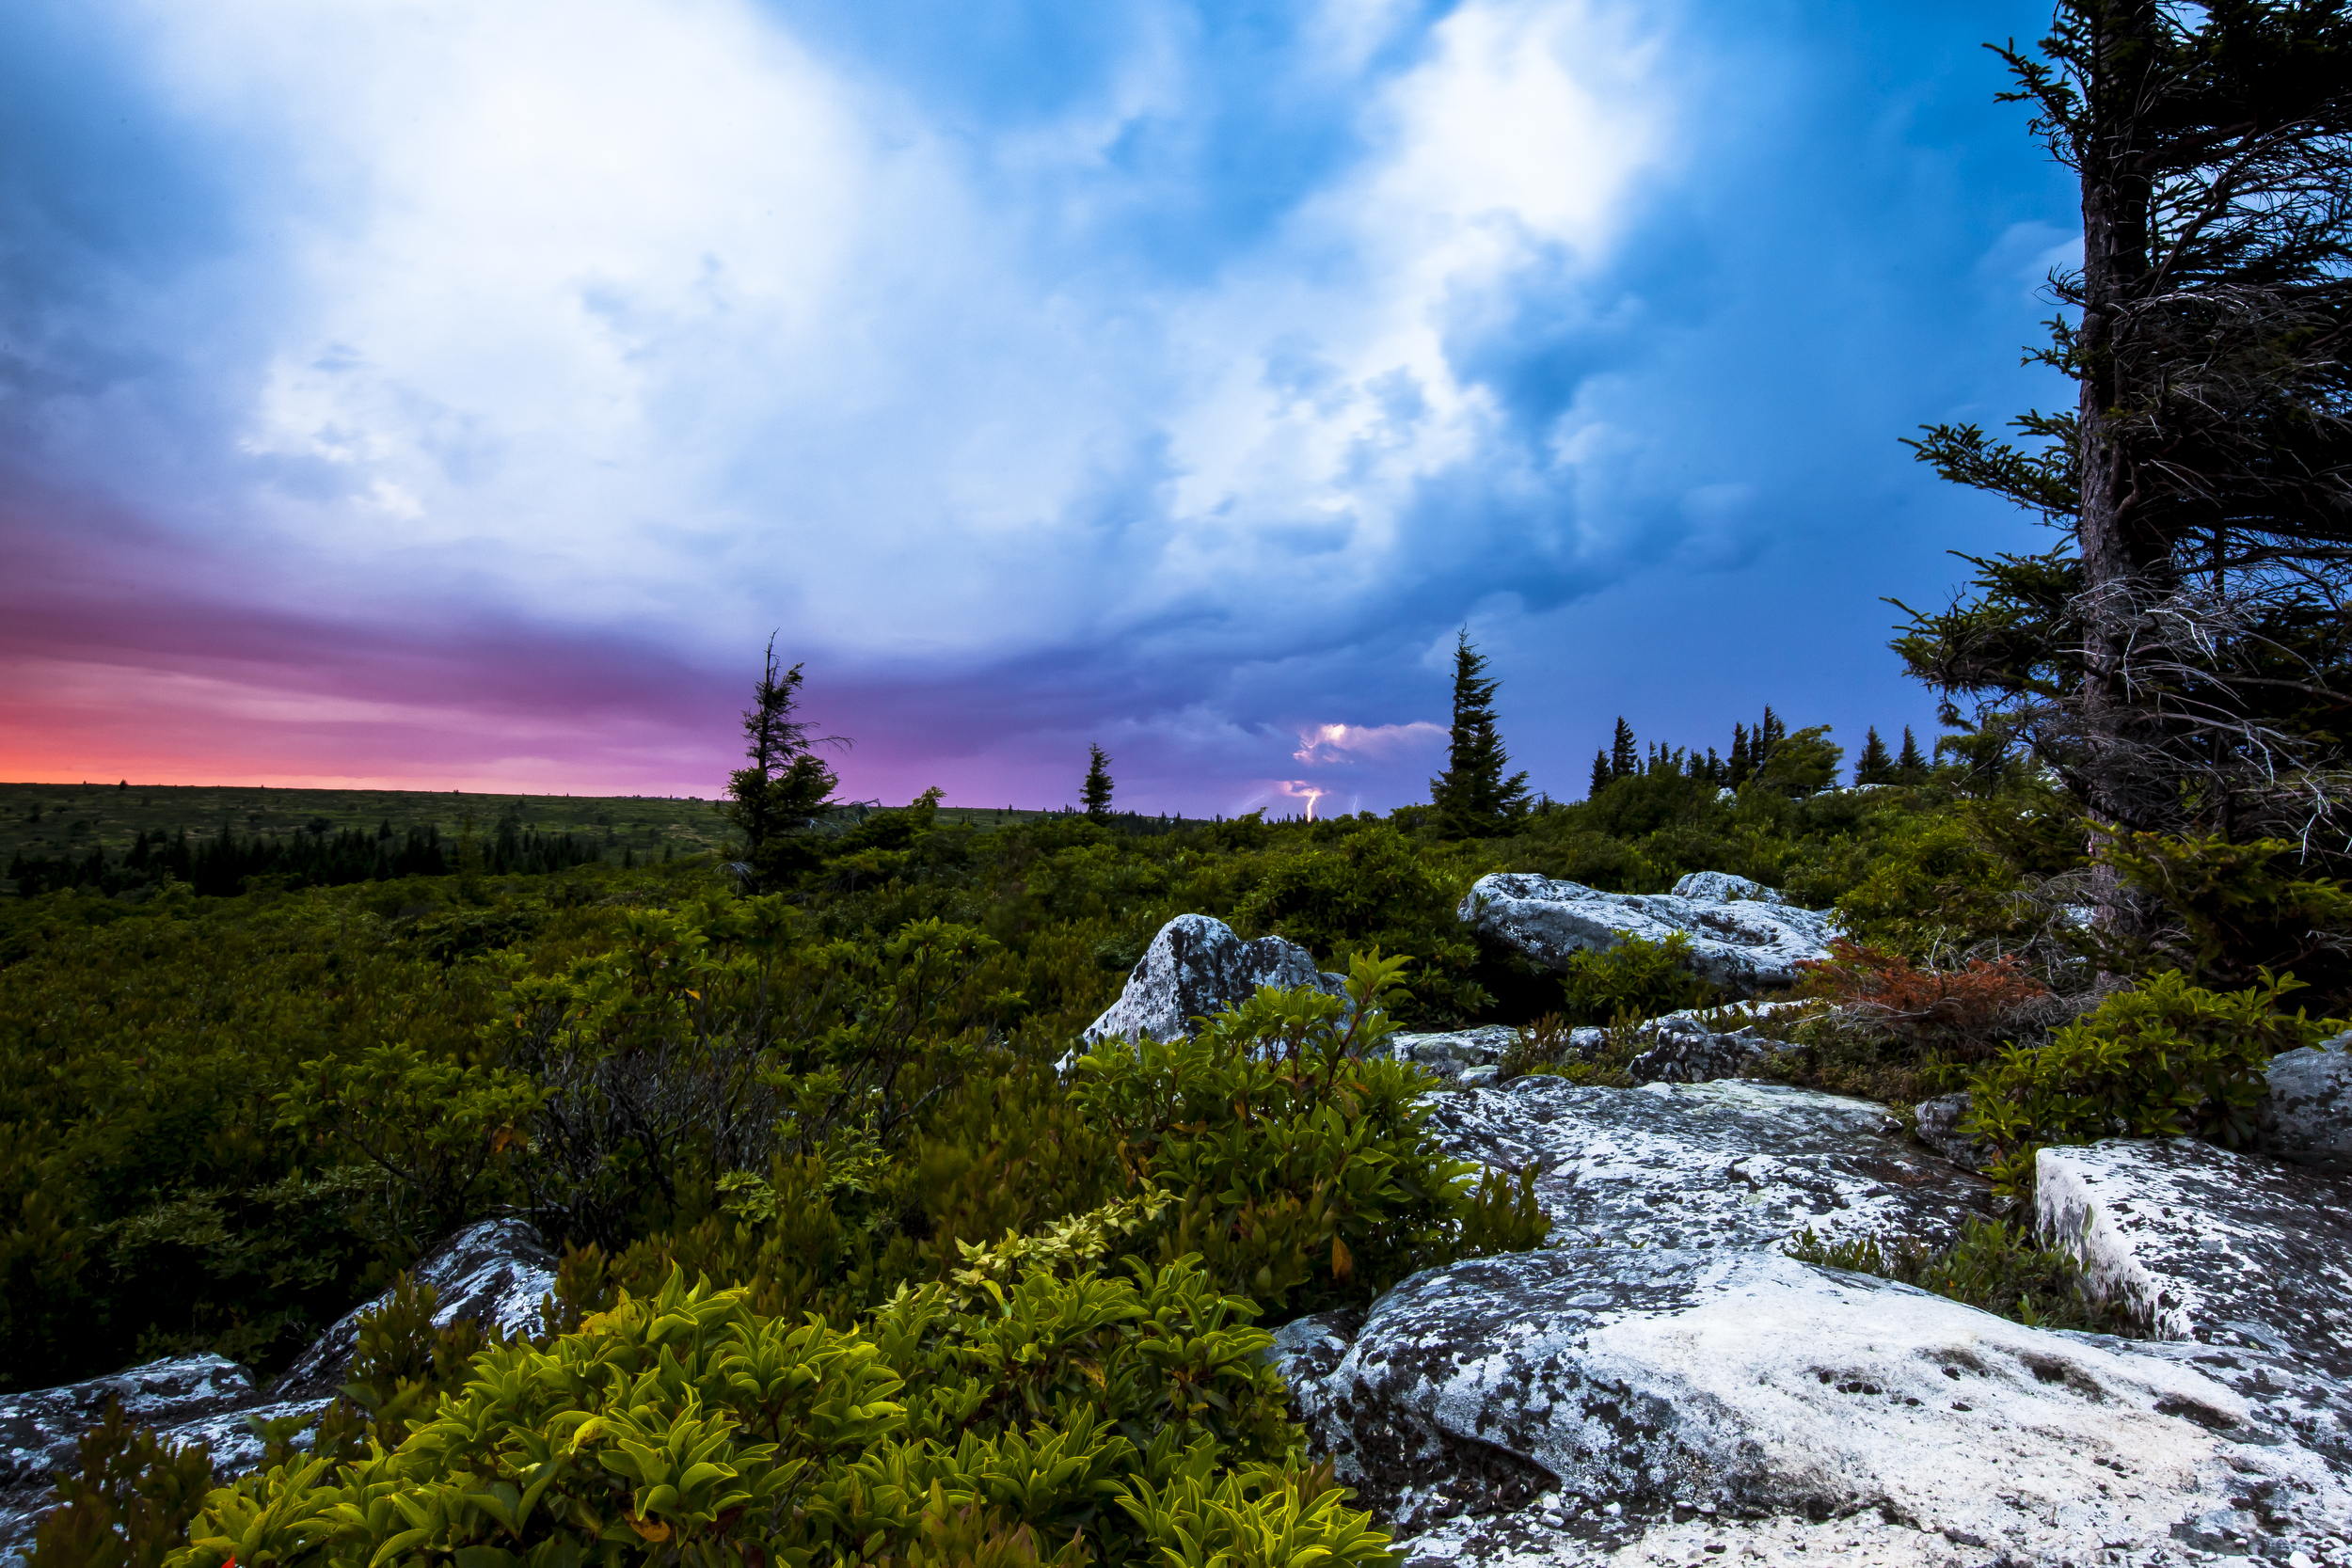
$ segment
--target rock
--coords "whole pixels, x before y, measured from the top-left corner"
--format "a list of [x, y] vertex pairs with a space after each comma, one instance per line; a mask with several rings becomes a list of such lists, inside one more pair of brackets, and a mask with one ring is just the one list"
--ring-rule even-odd
[[1991, 1164], [1992, 1152], [1986, 1145], [1959, 1132], [1959, 1123], [1967, 1116], [1971, 1105], [1970, 1096], [1963, 1092], [1936, 1097], [1917, 1103], [1915, 1109], [1918, 1139], [1947, 1160], [1966, 1169], [1982, 1171]]
[[2125, 1304], [2148, 1321], [2157, 1338], [2298, 1355], [2331, 1370], [2352, 1372], [2352, 1186], [2333, 1176], [2189, 1139], [2113, 1141], [2042, 1150], [2036, 1159], [2035, 1216], [2043, 1230], [2077, 1255], [2090, 1288], [2103, 1299]]
[[2178, 1347], [2034, 1330], [1910, 1288], [1795, 1261], [1779, 1244], [1803, 1227], [1833, 1242], [1869, 1234], [1943, 1239], [1989, 1205], [1989, 1184], [1904, 1140], [1882, 1135], [1883, 1111], [1864, 1101], [1741, 1080], [1601, 1090], [1538, 1077], [1436, 1098], [1428, 1115], [1451, 1152], [1493, 1165], [1539, 1166], [1536, 1191], [1555, 1227], [1541, 1250], [1467, 1261], [1410, 1277], [1375, 1302], [1359, 1327], [1336, 1314], [1287, 1327], [1277, 1348], [1314, 1448], [1399, 1528], [1407, 1563], [1494, 1564], [1724, 1560], [1961, 1565], [2183, 1561], [2257, 1542], [2314, 1552], [2352, 1531], [2352, 1500], [2339, 1461]]
[[1193, 1018], [1210, 1016], [1248, 998], [1263, 985], [1288, 989], [1310, 984], [1331, 995], [1343, 994], [1343, 977], [1319, 972], [1306, 948], [1274, 936], [1245, 942], [1223, 922], [1190, 912], [1177, 917], [1163, 927], [1130, 974], [1120, 998], [1087, 1028], [1082, 1038], [1090, 1043], [1107, 1037], [1173, 1039], [1193, 1030]]
[[1695, 1083], [1738, 1076], [1740, 1069], [1771, 1048], [1761, 1037], [1748, 1033], [1714, 1033], [1688, 1015], [1668, 1015], [1642, 1026], [1643, 1035], [1656, 1043], [1628, 1063], [1628, 1074], [1637, 1085], [1655, 1082]]
[[2340, 1174], [2352, 1174], [2352, 1055], [2344, 1048], [2352, 1036], [2342, 1036], [2315, 1047], [2280, 1053], [2268, 1064], [2266, 1094], [2259, 1106], [2259, 1148], [2279, 1159]]
[[[482, 1220], [455, 1233], [420, 1262], [413, 1272], [418, 1284], [434, 1286], [437, 1298], [433, 1323], [444, 1328], [465, 1318], [518, 1336], [541, 1332], [541, 1303], [556, 1289], [555, 1259], [535, 1229], [516, 1219]], [[389, 1303], [389, 1291], [345, 1314], [308, 1347], [273, 1386], [273, 1394], [281, 1397], [330, 1397], [346, 1378], [356, 1350], [359, 1317]]]
[[130, 1424], [152, 1428], [176, 1447], [201, 1442], [209, 1447], [215, 1478], [224, 1479], [258, 1465], [263, 1447], [246, 1422], [249, 1415], [270, 1418], [314, 1414], [326, 1401], [275, 1400], [258, 1388], [244, 1368], [210, 1353], [161, 1359], [110, 1376], [0, 1398], [0, 1560], [29, 1548], [37, 1524], [52, 1507], [54, 1473], [77, 1464], [79, 1437], [104, 1418], [109, 1402], [119, 1398]]
[[1776, 906], [1786, 906], [1789, 902], [1781, 892], [1742, 877], [1722, 872], [1694, 872], [1685, 874], [1671, 890], [1673, 895], [1702, 902], [1756, 901]]
[[[213, 1354], [166, 1359], [82, 1383], [0, 1398], [0, 1561], [29, 1548], [38, 1521], [51, 1510], [53, 1472], [75, 1462], [79, 1436], [103, 1418], [108, 1401], [119, 1396], [132, 1424], [151, 1428], [174, 1447], [206, 1443], [216, 1480], [225, 1481], [258, 1465], [264, 1449], [249, 1420], [314, 1416], [339, 1389], [356, 1350], [358, 1315], [389, 1299], [381, 1295], [329, 1327], [266, 1392], [244, 1368]], [[540, 1301], [555, 1288], [554, 1262], [535, 1230], [516, 1220], [492, 1220], [458, 1231], [420, 1263], [414, 1273], [439, 1291], [435, 1322], [444, 1326], [467, 1317], [516, 1333], [538, 1332]]]
[[1454, 1082], [1474, 1069], [1495, 1068], [1518, 1033], [1516, 1028], [1505, 1025], [1485, 1025], [1458, 1031], [1429, 1033], [1396, 1033], [1384, 1041], [1386, 1053], [1397, 1060], [1410, 1062], [1443, 1081]]
[[1497, 873], [1479, 879], [1460, 906], [1458, 918], [1540, 965], [1559, 969], [1578, 951], [1607, 951], [1629, 935], [1659, 942], [1677, 933], [1690, 938], [1692, 967], [1703, 979], [1734, 995], [1745, 996], [1763, 987], [1789, 985], [1802, 976], [1801, 964], [1825, 958], [1836, 927], [1833, 914], [1750, 899], [1706, 899], [1669, 895], [1619, 895], [1529, 874]]

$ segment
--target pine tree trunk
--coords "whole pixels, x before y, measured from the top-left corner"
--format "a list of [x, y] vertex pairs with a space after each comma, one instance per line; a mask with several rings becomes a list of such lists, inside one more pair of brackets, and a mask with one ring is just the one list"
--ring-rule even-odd
[[[2079, 436], [2082, 480], [2077, 541], [2084, 571], [2084, 765], [2093, 819], [2118, 826], [2131, 816], [2124, 798], [2134, 771], [2130, 693], [2125, 665], [2133, 602], [2145, 585], [2145, 548], [2136, 548], [2132, 460], [2121, 424], [2133, 392], [2129, 347], [2118, 326], [2150, 275], [2152, 184], [2144, 169], [2140, 95], [2160, 21], [2155, 0], [2090, 0], [2082, 8], [2096, 30], [2084, 134], [2078, 140], [2084, 242]], [[2093, 895], [2100, 926], [2114, 931], [2130, 923], [2128, 901], [2097, 850], [2104, 840], [2092, 835], [2093, 863], [2101, 871]]]

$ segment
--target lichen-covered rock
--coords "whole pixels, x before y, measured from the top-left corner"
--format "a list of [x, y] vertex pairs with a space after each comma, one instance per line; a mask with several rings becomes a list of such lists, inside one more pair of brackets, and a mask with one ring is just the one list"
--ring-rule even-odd
[[1307, 949], [1276, 936], [1244, 942], [1225, 922], [1189, 912], [1166, 923], [1130, 974], [1120, 995], [1083, 1034], [1088, 1042], [1112, 1037], [1174, 1039], [1193, 1031], [1192, 1019], [1210, 1016], [1247, 999], [1265, 985], [1286, 990], [1308, 984], [1333, 995], [1342, 994], [1343, 977], [1319, 972]]
[[1965, 1091], [1937, 1097], [1916, 1103], [1915, 1111], [1919, 1140], [1957, 1165], [1973, 1170], [1984, 1170], [1990, 1163], [1990, 1149], [1978, 1139], [1961, 1132], [1960, 1125], [1969, 1113], [1972, 1099]]
[[2352, 1186], [2340, 1178], [2189, 1139], [2114, 1141], [2042, 1150], [2036, 1160], [2035, 1208], [2041, 1227], [2079, 1258], [2089, 1285], [2104, 1299], [2129, 1305], [2161, 1338], [2297, 1354], [2352, 1371]]
[[1671, 891], [1674, 895], [1702, 902], [1755, 901], [1777, 906], [1788, 904], [1788, 898], [1780, 891], [1737, 875], [1719, 872], [1692, 872], [1681, 877]]
[[[39, 1520], [51, 1509], [53, 1472], [75, 1461], [79, 1437], [103, 1418], [109, 1400], [119, 1397], [132, 1425], [151, 1428], [171, 1446], [207, 1445], [215, 1477], [223, 1481], [257, 1466], [264, 1449], [250, 1422], [315, 1415], [330, 1401], [350, 1370], [360, 1313], [386, 1301], [381, 1295], [330, 1325], [269, 1389], [258, 1387], [246, 1369], [213, 1354], [162, 1360], [83, 1383], [0, 1397], [0, 1562], [28, 1548]], [[555, 1287], [554, 1261], [536, 1231], [517, 1220], [491, 1220], [460, 1229], [418, 1264], [414, 1275], [437, 1291], [437, 1325], [469, 1319], [516, 1334], [537, 1333], [541, 1326], [540, 1303]]]
[[104, 1418], [109, 1402], [119, 1398], [128, 1423], [152, 1429], [177, 1448], [203, 1442], [209, 1449], [215, 1477], [223, 1479], [252, 1467], [262, 1458], [262, 1446], [246, 1422], [251, 1415], [268, 1418], [314, 1413], [326, 1401], [276, 1401], [257, 1387], [245, 1368], [208, 1353], [168, 1358], [80, 1383], [0, 1398], [0, 1561], [29, 1547], [35, 1528], [54, 1502], [53, 1476], [75, 1464], [80, 1436]]
[[[443, 1327], [466, 1319], [516, 1335], [536, 1334], [542, 1328], [541, 1304], [556, 1289], [555, 1261], [536, 1229], [516, 1219], [482, 1220], [453, 1234], [416, 1265], [413, 1274], [419, 1285], [431, 1285], [437, 1293], [436, 1324]], [[271, 1390], [278, 1399], [332, 1395], [346, 1378], [357, 1346], [358, 1317], [388, 1303], [389, 1292], [345, 1314], [307, 1348]]]
[[1672, 1015], [1645, 1024], [1645, 1037], [1655, 1042], [1628, 1064], [1628, 1074], [1637, 1085], [1655, 1082], [1695, 1083], [1738, 1076], [1740, 1069], [1772, 1049], [1765, 1040], [1752, 1033], [1714, 1033], [1688, 1015]]
[[1629, 936], [1658, 942], [1677, 934], [1688, 937], [1693, 971], [1711, 984], [1738, 997], [1798, 980], [1804, 962], [1825, 959], [1836, 927], [1833, 914], [1758, 900], [1603, 893], [1573, 882], [1519, 873], [1497, 873], [1479, 879], [1460, 905], [1458, 918], [1540, 965], [1558, 969], [1576, 952], [1608, 950]]
[[1485, 1025], [1458, 1031], [1422, 1033], [1398, 1033], [1388, 1037], [1381, 1049], [1396, 1060], [1413, 1063], [1442, 1081], [1456, 1082], [1469, 1072], [1496, 1067], [1518, 1031], [1505, 1025]]
[[2352, 1174], [2352, 1053], [2344, 1049], [2351, 1037], [2340, 1037], [2315, 1048], [2296, 1049], [2273, 1057], [2268, 1067], [2266, 1094], [2259, 1106], [2259, 1148], [2276, 1158], [2338, 1174]]
[[1460, 1263], [1409, 1278], [1375, 1303], [1359, 1328], [1336, 1315], [1289, 1328], [1277, 1347], [1314, 1444], [1402, 1529], [1407, 1562], [1574, 1564], [1707, 1560], [1928, 1564], [2184, 1562], [2261, 1540], [2315, 1553], [2352, 1530], [2352, 1499], [2334, 1459], [2178, 1348], [2038, 1331], [1893, 1283], [1804, 1265], [1778, 1250], [1790, 1232], [1945, 1238], [1988, 1204], [1988, 1184], [1891, 1133], [1882, 1109], [1862, 1101], [1738, 1080], [1609, 1091], [1535, 1078], [1438, 1098], [1429, 1116], [1452, 1151], [1493, 1165], [1538, 1165], [1536, 1191], [1555, 1227], [1544, 1249]]

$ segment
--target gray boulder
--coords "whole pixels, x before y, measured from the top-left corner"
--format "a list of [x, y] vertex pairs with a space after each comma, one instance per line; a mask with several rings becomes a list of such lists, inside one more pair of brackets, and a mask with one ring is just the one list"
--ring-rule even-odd
[[53, 1507], [55, 1472], [77, 1465], [79, 1437], [103, 1420], [110, 1402], [119, 1399], [130, 1425], [152, 1428], [175, 1446], [207, 1445], [216, 1479], [226, 1479], [260, 1464], [263, 1447], [247, 1423], [248, 1416], [268, 1418], [316, 1414], [326, 1401], [275, 1400], [257, 1386], [244, 1368], [210, 1353], [167, 1358], [80, 1383], [0, 1398], [0, 1560], [28, 1550], [38, 1523]]
[[2344, 1047], [2352, 1037], [2339, 1037], [2317, 1047], [2281, 1053], [2268, 1064], [2266, 1093], [2259, 1107], [2259, 1148], [2280, 1159], [2338, 1174], [2352, 1174], [2352, 1055]]
[[1427, 1033], [1397, 1033], [1384, 1042], [1386, 1053], [1400, 1061], [1410, 1062], [1445, 1083], [1455, 1084], [1467, 1078], [1489, 1077], [1518, 1032], [1508, 1025], [1485, 1025], [1458, 1031]]
[[1641, 1036], [1654, 1043], [1628, 1063], [1628, 1074], [1637, 1085], [1652, 1083], [1698, 1083], [1739, 1076], [1742, 1069], [1772, 1050], [1770, 1043], [1751, 1032], [1717, 1033], [1685, 1013], [1663, 1017], [1642, 1026]]
[[1222, 921], [1189, 912], [1166, 923], [1130, 974], [1120, 996], [1083, 1032], [1089, 1044], [1108, 1037], [1175, 1039], [1194, 1031], [1193, 1019], [1216, 1014], [1266, 986], [1288, 989], [1310, 984], [1333, 996], [1343, 994], [1343, 977], [1319, 972], [1308, 949], [1280, 938], [1265, 937], [1245, 942]]
[[[535, 1229], [519, 1220], [497, 1219], [479, 1222], [453, 1234], [419, 1263], [413, 1272], [420, 1286], [431, 1284], [437, 1293], [436, 1326], [446, 1327], [465, 1319], [520, 1337], [538, 1333], [542, 1325], [540, 1305], [556, 1288], [555, 1259]], [[311, 1343], [272, 1387], [278, 1398], [331, 1397], [346, 1379], [357, 1347], [359, 1317], [389, 1303], [389, 1291], [346, 1313]]]
[[1356, 1322], [1342, 1313], [1287, 1325], [1276, 1345], [1313, 1445], [1398, 1528], [1408, 1564], [1859, 1561], [1877, 1564], [2181, 1563], [2216, 1551], [2323, 1554], [2352, 1533], [2352, 1497], [2336, 1456], [2178, 1348], [2029, 1329], [1916, 1290], [1795, 1261], [1781, 1247], [1803, 1227], [1833, 1242], [1866, 1236], [1947, 1238], [1990, 1204], [1989, 1184], [1892, 1134], [1877, 1105], [1744, 1080], [1611, 1091], [1534, 1078], [1436, 1098], [1429, 1115], [1453, 1153], [1492, 1165], [1538, 1166], [1537, 1192], [1555, 1228], [1538, 1251], [1464, 1262], [1407, 1278]]
[[1991, 1149], [1978, 1139], [1961, 1133], [1960, 1125], [1970, 1110], [1971, 1098], [1965, 1091], [1937, 1097], [1917, 1103], [1915, 1108], [1918, 1139], [1958, 1166], [1980, 1172], [1991, 1164]]
[[1776, 906], [1787, 906], [1789, 900], [1779, 891], [1738, 875], [1719, 872], [1694, 872], [1684, 874], [1671, 891], [1674, 895], [1700, 902], [1755, 901]]
[[1757, 899], [1612, 894], [1532, 874], [1498, 873], [1478, 879], [1458, 909], [1459, 919], [1541, 966], [1561, 969], [1575, 952], [1605, 952], [1629, 936], [1660, 942], [1677, 933], [1690, 940], [1692, 968], [1702, 978], [1737, 997], [1798, 980], [1803, 963], [1826, 958], [1836, 926], [1833, 914]]
[[[246, 1370], [211, 1353], [169, 1358], [82, 1383], [0, 1397], [0, 1561], [28, 1549], [39, 1520], [50, 1511], [54, 1472], [76, 1462], [79, 1436], [103, 1419], [109, 1400], [120, 1398], [127, 1419], [178, 1447], [206, 1444], [215, 1478], [224, 1481], [256, 1467], [264, 1454], [251, 1421], [313, 1416], [326, 1407], [349, 1372], [361, 1312], [386, 1303], [389, 1292], [337, 1320], [270, 1388], [259, 1386]], [[439, 1292], [435, 1323], [442, 1327], [467, 1318], [516, 1334], [533, 1334], [541, 1328], [540, 1303], [555, 1287], [554, 1261], [535, 1230], [516, 1220], [491, 1220], [461, 1229], [420, 1262], [414, 1274]]]
[[2114, 1141], [2041, 1150], [2036, 1160], [2035, 1212], [2040, 1227], [2077, 1255], [2090, 1284], [2102, 1298], [2131, 1306], [2159, 1338], [2295, 1355], [2331, 1370], [2352, 1373], [2352, 1184], [2324, 1173], [2184, 1138]]

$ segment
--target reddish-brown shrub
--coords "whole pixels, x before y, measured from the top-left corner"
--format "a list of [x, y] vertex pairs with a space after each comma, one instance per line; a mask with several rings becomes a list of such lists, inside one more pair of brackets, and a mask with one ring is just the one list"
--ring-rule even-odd
[[2051, 994], [2047, 987], [2025, 972], [2016, 957], [1971, 960], [1956, 971], [1923, 968], [1902, 956], [1839, 938], [1832, 942], [1832, 958], [1809, 964], [1796, 995], [1833, 1001], [1853, 1021], [1920, 1045], [1938, 1047], [1963, 1057], [1987, 1054], [2022, 1026], [2033, 1027]]

